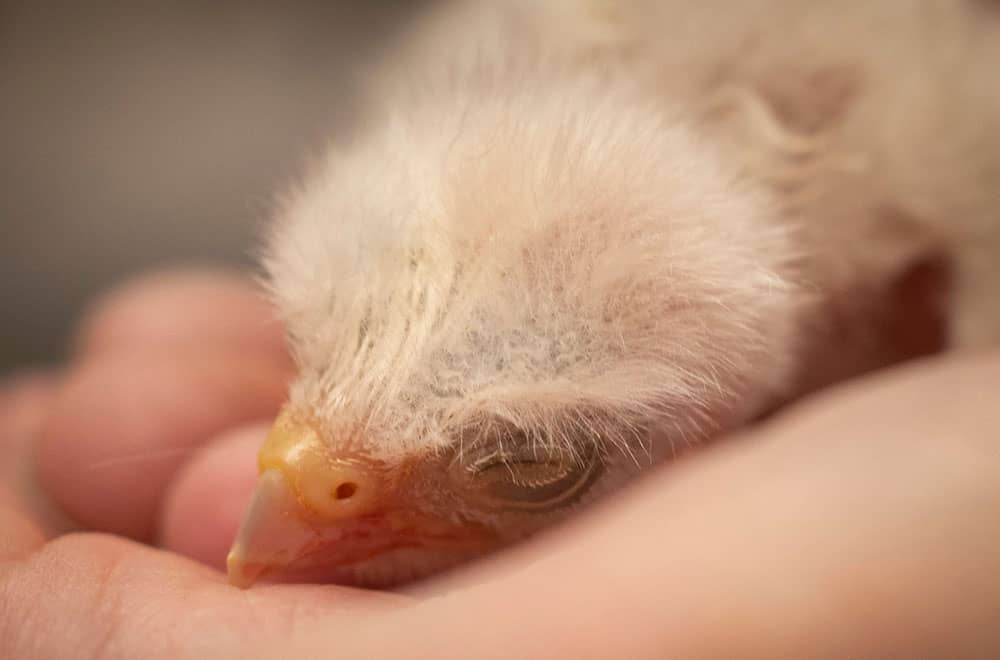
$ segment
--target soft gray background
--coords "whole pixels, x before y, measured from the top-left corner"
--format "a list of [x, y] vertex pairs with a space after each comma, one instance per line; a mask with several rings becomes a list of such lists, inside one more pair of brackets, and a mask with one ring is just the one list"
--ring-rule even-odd
[[88, 298], [129, 274], [160, 265], [189, 262], [246, 263], [273, 194], [298, 171], [305, 156], [333, 134], [350, 131], [358, 67], [402, 29], [421, 3], [413, 1], [222, 2], [218, 0], [165, 3], [52, 3], [0, 0], [0, 374], [30, 364], [59, 360], [74, 318]]

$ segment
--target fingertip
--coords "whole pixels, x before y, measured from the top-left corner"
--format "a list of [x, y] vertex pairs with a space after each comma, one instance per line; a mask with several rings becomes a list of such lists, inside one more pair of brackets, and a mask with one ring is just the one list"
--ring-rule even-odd
[[261, 423], [228, 432], [202, 449], [181, 469], [169, 488], [164, 502], [159, 535], [160, 545], [168, 549], [220, 570], [225, 570], [226, 554], [236, 534], [243, 511], [253, 491], [257, 476], [256, 454], [266, 435], [268, 424]]
[[108, 353], [159, 350], [165, 347], [192, 345], [236, 345], [276, 357], [287, 356], [282, 324], [260, 288], [246, 275], [238, 271], [225, 269], [192, 268], [159, 271], [138, 277], [112, 290], [95, 302], [85, 314], [75, 341], [78, 355], [89, 357]]
[[254, 420], [273, 417], [284, 400], [289, 374], [287, 366], [236, 350], [184, 351], [166, 353], [120, 354], [85, 362], [69, 374], [42, 433], [38, 454], [38, 474], [44, 488], [65, 511], [83, 526], [143, 540], [151, 539], [165, 487], [198, 446], [227, 429]]
[[20, 558], [39, 548], [45, 541], [46, 537], [40, 526], [34, 521], [14, 509], [7, 506], [3, 501], [4, 497], [0, 497], [0, 530], [4, 530], [0, 537], [0, 562]]
[[45, 541], [45, 536], [38, 522], [27, 515], [28, 504], [25, 500], [24, 476], [27, 471], [28, 442], [41, 423], [51, 397], [52, 384], [48, 375], [32, 373], [14, 377], [0, 385], [0, 449], [4, 454], [4, 460], [0, 465], [0, 473], [3, 477], [0, 486], [0, 561], [20, 558], [40, 546]]
[[30, 436], [40, 428], [51, 404], [56, 387], [54, 375], [42, 372], [29, 372], [11, 377], [0, 384], [0, 448], [7, 452], [11, 451], [11, 444], [17, 449]]

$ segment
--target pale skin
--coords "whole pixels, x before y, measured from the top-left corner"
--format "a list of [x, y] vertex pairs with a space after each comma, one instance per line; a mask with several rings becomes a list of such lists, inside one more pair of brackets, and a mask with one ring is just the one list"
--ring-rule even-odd
[[259, 586], [244, 592], [229, 585], [220, 569], [254, 479], [254, 454], [292, 376], [280, 330], [251, 286], [233, 275], [195, 271], [146, 279], [103, 302], [84, 322], [75, 358], [63, 370], [9, 380], [0, 397], [0, 649], [11, 658], [359, 657], [524, 658], [949, 658], [1000, 657], [1000, 371], [1000, 352], [935, 359], [840, 387], [796, 406], [761, 427], [648, 475], [638, 486], [535, 542], [409, 592], [392, 594], [316, 585]]

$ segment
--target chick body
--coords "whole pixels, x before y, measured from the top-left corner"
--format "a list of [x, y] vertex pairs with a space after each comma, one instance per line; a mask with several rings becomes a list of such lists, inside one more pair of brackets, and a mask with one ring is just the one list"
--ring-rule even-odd
[[[812, 389], [915, 355], [1000, 338], [1000, 11], [984, 2], [693, 2], [449, 2], [430, 15], [373, 72], [367, 127], [350, 143], [332, 150], [310, 178], [289, 196], [271, 234], [266, 264], [300, 370], [287, 409], [333, 452], [378, 463], [381, 482], [426, 517], [491, 530], [500, 546], [546, 527], [586, 502], [626, 483], [648, 465], [755, 418]], [[352, 580], [420, 574], [438, 551], [413, 543], [365, 561]], [[523, 497], [573, 487], [575, 496], [544, 507], [524, 507]], [[497, 493], [521, 501], [497, 507]]]

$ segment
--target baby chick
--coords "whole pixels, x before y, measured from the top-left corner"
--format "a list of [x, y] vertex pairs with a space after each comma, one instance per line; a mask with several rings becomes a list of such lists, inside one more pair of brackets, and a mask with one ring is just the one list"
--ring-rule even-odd
[[984, 2], [764, 0], [752, 3], [695, 0], [507, 2], [451, 2], [433, 13], [373, 76], [368, 128], [349, 145], [332, 150], [309, 179], [289, 196], [270, 234], [265, 264], [299, 370], [285, 410], [259, 455], [260, 482], [228, 560], [231, 580], [245, 586], [262, 577], [388, 586], [419, 578], [531, 535], [627, 483], [651, 465], [751, 420], [812, 389], [901, 359], [1000, 338], [1000, 8]]

